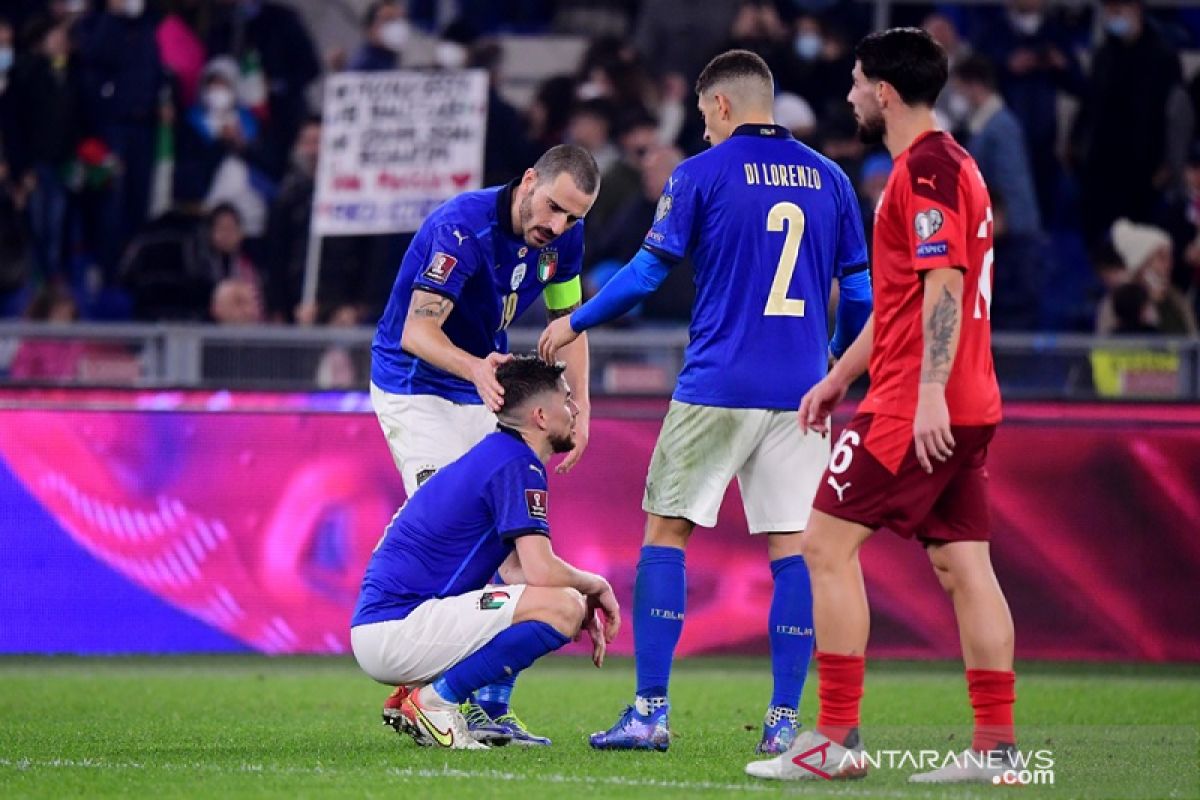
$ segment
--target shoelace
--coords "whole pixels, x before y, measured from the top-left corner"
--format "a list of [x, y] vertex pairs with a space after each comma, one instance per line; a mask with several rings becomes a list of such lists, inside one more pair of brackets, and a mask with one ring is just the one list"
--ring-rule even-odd
[[496, 723], [509, 725], [522, 733], [528, 734], [528, 730], [524, 723], [511, 711], [495, 719]]
[[484, 710], [477, 704], [468, 702], [461, 705], [461, 711], [469, 727], [480, 727], [489, 725], [493, 722]]

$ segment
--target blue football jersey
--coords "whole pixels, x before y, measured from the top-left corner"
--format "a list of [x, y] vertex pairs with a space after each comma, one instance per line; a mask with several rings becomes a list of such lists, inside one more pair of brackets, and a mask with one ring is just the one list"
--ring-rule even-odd
[[458, 460], [438, 471], [393, 517], [368, 564], [351, 625], [401, 619], [426, 600], [459, 595], [485, 586], [514, 548], [514, 539], [524, 535], [548, 535], [548, 490], [544, 465], [516, 431], [501, 429], [486, 437]]
[[404, 257], [372, 345], [371, 381], [385, 391], [394, 394], [433, 394], [458, 403], [481, 404], [474, 386], [401, 350], [400, 342], [413, 290], [417, 288], [450, 298], [455, 304], [442, 329], [455, 346], [480, 358], [494, 352], [508, 352], [507, 327], [542, 293], [548, 283], [564, 283], [580, 275], [583, 252], [583, 220], [542, 249], [528, 247], [520, 234], [512, 230], [510, 208], [515, 183], [465, 193], [438, 207], [421, 226]]
[[829, 297], [832, 279], [867, 267], [867, 252], [858, 202], [848, 177], [836, 164], [793, 138], [784, 127], [768, 125], [741, 125], [727, 141], [681, 163], [668, 180], [642, 247], [672, 263], [690, 252], [697, 293], [692, 314], [689, 345], [673, 398], [692, 404], [741, 408], [796, 409], [804, 393], [825, 375], [827, 367]]

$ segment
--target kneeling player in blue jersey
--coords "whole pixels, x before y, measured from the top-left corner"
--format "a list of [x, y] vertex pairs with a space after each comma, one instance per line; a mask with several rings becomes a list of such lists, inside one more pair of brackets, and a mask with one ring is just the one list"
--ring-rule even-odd
[[[459, 706], [477, 689], [513, 675], [587, 631], [593, 644], [593, 661], [599, 667], [620, 623], [619, 608], [610, 584], [601, 576], [574, 568], [555, 555], [549, 537], [546, 465], [552, 455], [572, 450], [577, 409], [559, 364], [549, 365], [534, 357], [518, 357], [500, 366], [495, 375], [506, 397], [496, 430], [430, 479], [394, 516], [369, 562], [351, 625], [351, 647], [362, 670], [382, 684], [413, 687], [401, 704], [399, 724], [421, 745], [474, 750], [511, 740], [501, 731], [470, 731]], [[487, 585], [497, 570], [507, 585]]]

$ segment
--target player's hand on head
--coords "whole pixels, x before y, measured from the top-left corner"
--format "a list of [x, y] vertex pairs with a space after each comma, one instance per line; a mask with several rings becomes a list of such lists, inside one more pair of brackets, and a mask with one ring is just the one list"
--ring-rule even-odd
[[504, 390], [496, 378], [496, 369], [502, 364], [512, 359], [512, 355], [493, 352], [486, 357], [475, 362], [471, 374], [471, 380], [484, 404], [493, 412], [498, 412], [503, 405]]
[[539, 339], [538, 350], [539, 356], [548, 363], [554, 363], [558, 350], [574, 341], [580, 335], [571, 328], [569, 316], [562, 316], [550, 322]]
[[922, 383], [919, 390], [917, 407], [913, 424], [914, 447], [916, 456], [921, 467], [928, 473], [932, 473], [934, 461], [944, 462], [952, 456], [955, 443], [951, 430], [950, 418], [943, 385]]

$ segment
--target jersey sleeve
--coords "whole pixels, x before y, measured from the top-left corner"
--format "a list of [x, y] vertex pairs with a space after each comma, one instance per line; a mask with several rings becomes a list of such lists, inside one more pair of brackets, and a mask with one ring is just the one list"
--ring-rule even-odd
[[504, 465], [494, 473], [489, 483], [490, 503], [495, 515], [496, 530], [502, 539], [512, 540], [525, 535], [535, 534], [549, 536], [548, 511], [548, 489], [544, 466], [537, 463], [532, 459], [517, 458]]
[[700, 220], [701, 208], [699, 189], [694, 179], [685, 168], [688, 162], [683, 162], [669, 178], [657, 203], [654, 221], [643, 242], [643, 247], [671, 264], [680, 261], [686, 254]]
[[581, 219], [572, 228], [563, 239], [560, 251], [560, 263], [555, 275], [550, 279], [549, 284], [567, 283], [573, 278], [579, 276], [582, 272], [584, 249], [584, 229], [585, 221]]
[[838, 238], [836, 269], [836, 275], [840, 277], [864, 270], [868, 267], [868, 255], [861, 213], [856, 193], [847, 176], [841, 169], [836, 167], [841, 196], [839, 207]]
[[922, 272], [942, 268], [957, 268], [964, 271], [969, 262], [963, 215], [965, 210], [960, 191], [961, 165], [938, 153], [923, 153], [910, 158], [907, 166], [909, 174], [909, 191], [906, 206], [913, 266], [915, 271]]
[[467, 281], [479, 269], [488, 269], [484, 263], [483, 250], [475, 236], [463, 227], [445, 223], [433, 231], [425, 260], [413, 282], [413, 287], [441, 295], [457, 301]]

